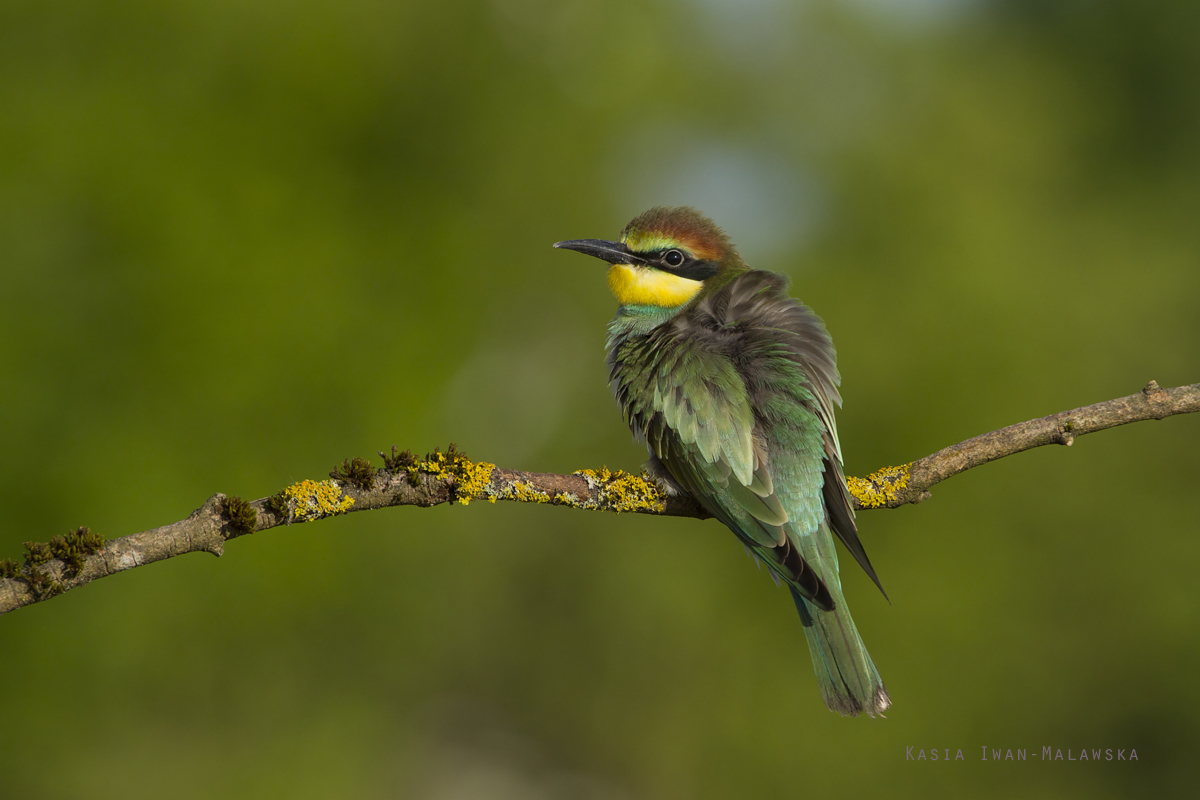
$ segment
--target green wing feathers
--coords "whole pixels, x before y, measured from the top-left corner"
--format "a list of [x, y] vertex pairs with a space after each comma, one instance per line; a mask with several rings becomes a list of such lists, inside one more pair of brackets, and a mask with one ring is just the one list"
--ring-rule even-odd
[[620, 315], [611, 329], [609, 362], [614, 390], [628, 423], [679, 484], [737, 536], [791, 592], [800, 615], [826, 705], [845, 714], [879, 714], [891, 703], [851, 618], [841, 590], [834, 540], [836, 534], [877, 584], [878, 580], [858, 539], [844, 478], [833, 410], [840, 400], [833, 346], [819, 318], [784, 292], [784, 279], [770, 273], [750, 271], [683, 312], [644, 332], [622, 332]]

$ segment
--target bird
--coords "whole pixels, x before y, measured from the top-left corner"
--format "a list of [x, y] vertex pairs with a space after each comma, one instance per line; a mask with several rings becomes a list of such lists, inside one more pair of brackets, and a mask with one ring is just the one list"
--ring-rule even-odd
[[835, 349], [822, 319], [789, 294], [787, 277], [748, 267], [722, 228], [694, 208], [658, 206], [638, 215], [623, 229], [619, 241], [581, 239], [556, 242], [553, 247], [584, 253], [608, 264], [607, 283], [619, 306], [607, 329], [607, 362], [611, 388], [634, 437], [650, 451], [644, 471], [665, 493], [691, 495], [705, 511], [731, 529], [753, 557], [789, 590], [802, 624], [822, 696], [829, 709], [847, 716], [882, 715], [892, 702], [851, 616], [839, 580], [835, 536], [887, 597], [859, 539], [833, 411], [842, 404]]

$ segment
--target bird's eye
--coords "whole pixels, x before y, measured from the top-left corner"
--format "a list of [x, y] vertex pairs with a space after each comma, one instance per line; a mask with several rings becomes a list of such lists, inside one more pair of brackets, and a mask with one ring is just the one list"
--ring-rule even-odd
[[664, 264], [670, 267], [677, 267], [682, 265], [685, 261], [685, 257], [682, 252], [676, 249], [673, 249], [663, 253], [662, 260]]

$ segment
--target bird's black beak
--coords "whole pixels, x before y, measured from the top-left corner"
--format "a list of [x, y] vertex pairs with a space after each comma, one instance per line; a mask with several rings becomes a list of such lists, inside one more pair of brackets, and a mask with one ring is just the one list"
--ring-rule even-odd
[[625, 244], [611, 241], [591, 239], [561, 241], [554, 244], [554, 248], [574, 250], [597, 258], [610, 264], [631, 264], [649, 266], [649, 262], [629, 250]]

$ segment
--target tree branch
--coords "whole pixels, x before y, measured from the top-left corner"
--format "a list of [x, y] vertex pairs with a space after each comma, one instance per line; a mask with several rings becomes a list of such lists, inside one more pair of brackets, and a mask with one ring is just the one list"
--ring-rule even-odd
[[865, 479], [847, 478], [859, 508], [895, 507], [928, 499], [931, 487], [970, 468], [1039, 446], [1050, 444], [1070, 446], [1079, 436], [1139, 421], [1163, 419], [1170, 416], [1200, 411], [1200, 383], [1165, 390], [1152, 380], [1141, 391], [1133, 395], [1059, 413], [1014, 425], [969, 439], [898, 468], [884, 468]]
[[[698, 518], [710, 516], [690, 497], [663, 495], [650, 480], [619, 471], [584, 470], [568, 475], [524, 472], [500, 468], [485, 462], [471, 462], [452, 445], [445, 454], [436, 450], [421, 461], [408, 452], [383, 455], [385, 468], [376, 470], [362, 459], [347, 460], [324, 481], [303, 480], [270, 497], [250, 502], [216, 493], [185, 520], [105, 542], [84, 528], [46, 543], [27, 543], [24, 564], [0, 560], [0, 614], [34, 603], [109, 575], [187, 553], [202, 551], [221, 556], [225, 541], [282, 525], [311, 521], [344, 513], [407, 505], [429, 507], [445, 503], [506, 500], [552, 504], [584, 509]], [[888, 467], [865, 478], [847, 478], [858, 509], [893, 507], [928, 499], [931, 486], [975, 466], [1045, 444], [1071, 445], [1077, 436], [1134, 422], [1200, 411], [1200, 383], [1166, 390], [1153, 381], [1137, 394], [1036, 419], [978, 436], [899, 467]]]

